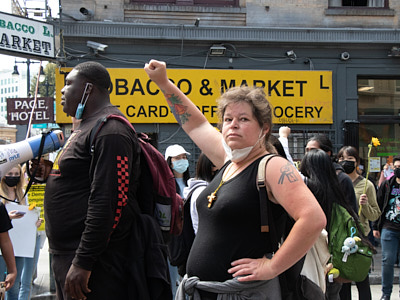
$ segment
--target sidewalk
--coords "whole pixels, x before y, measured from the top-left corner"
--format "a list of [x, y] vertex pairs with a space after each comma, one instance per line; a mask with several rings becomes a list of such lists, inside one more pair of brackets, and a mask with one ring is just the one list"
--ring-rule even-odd
[[37, 277], [34, 282], [32, 289], [32, 295], [31, 299], [54, 300], [56, 299], [55, 294], [55, 290], [50, 292], [50, 268], [48, 248], [48, 244], [47, 239], [43, 247], [40, 252], [37, 269]]

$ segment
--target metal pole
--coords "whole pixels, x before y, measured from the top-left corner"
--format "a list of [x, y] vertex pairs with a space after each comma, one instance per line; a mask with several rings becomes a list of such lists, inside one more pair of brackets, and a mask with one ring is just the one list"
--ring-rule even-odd
[[[30, 90], [30, 66], [31, 62], [29, 58], [26, 60], [27, 70], [27, 98], [29, 98]], [[30, 133], [29, 126], [27, 125], [23, 125], [25, 126], [26, 138], [28, 138]]]
[[31, 62], [30, 59], [28, 59], [26, 60], [27, 68], [27, 97], [29, 97], [30, 91], [30, 66]]
[[48, 19], [48, 2], [49, 1], [45, 0], [45, 16], [46, 22]]
[[49, 95], [49, 87], [50, 85], [46, 76], [46, 97], [50, 96]]
[[[31, 63], [30, 59], [27, 59], [25, 63], [26, 63], [27, 67], [27, 98], [29, 98], [30, 90], [30, 65]], [[29, 137], [29, 130], [28, 125], [21, 125], [19, 126], [23, 126], [26, 134], [25, 139]]]

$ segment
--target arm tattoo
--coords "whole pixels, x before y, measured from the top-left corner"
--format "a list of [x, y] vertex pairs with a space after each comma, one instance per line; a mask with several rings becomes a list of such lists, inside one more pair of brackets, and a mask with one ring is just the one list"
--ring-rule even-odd
[[293, 165], [289, 162], [288, 163], [280, 168], [281, 175], [279, 179], [278, 184], [283, 184], [285, 178], [286, 178], [290, 181], [288, 182], [295, 182], [299, 180], [294, 172], [295, 172]]
[[169, 106], [175, 118], [181, 126], [186, 122], [188, 121], [190, 116], [191, 116], [187, 111], [188, 107], [182, 104], [182, 102], [179, 97], [173, 94], [165, 94], [166, 99]]

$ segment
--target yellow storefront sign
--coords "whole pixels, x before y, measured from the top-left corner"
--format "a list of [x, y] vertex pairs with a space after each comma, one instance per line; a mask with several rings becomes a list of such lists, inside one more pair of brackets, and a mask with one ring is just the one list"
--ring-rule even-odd
[[[333, 124], [332, 101], [332, 71], [269, 71], [247, 70], [213, 70], [191, 69], [168, 69], [168, 76], [198, 107], [211, 123], [218, 123], [216, 99], [229, 87], [244, 85], [262, 87], [273, 107], [274, 117], [274, 123], [295, 124]], [[127, 116], [131, 123], [176, 123], [175, 119], [169, 109], [160, 90], [148, 77], [143, 69], [111, 69], [109, 71], [112, 81], [112, 86], [110, 95], [111, 103], [119, 107], [122, 112]], [[56, 73], [56, 123], [71, 123], [71, 119], [62, 111], [61, 100], [61, 90], [64, 85], [64, 72], [68, 72], [72, 68], [63, 68], [61, 74]]]
[[[28, 198], [29, 204], [31, 204], [35, 203], [36, 207], [40, 208], [40, 218], [44, 219], [44, 202], [45, 184], [33, 184], [30, 188], [28, 192]], [[41, 225], [37, 230], [40, 231], [44, 231], [45, 229], [45, 222], [44, 220]]]

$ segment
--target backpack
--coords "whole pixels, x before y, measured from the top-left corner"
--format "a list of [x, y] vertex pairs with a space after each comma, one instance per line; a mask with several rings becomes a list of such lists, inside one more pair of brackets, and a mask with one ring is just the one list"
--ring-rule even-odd
[[364, 238], [363, 233], [358, 231], [354, 218], [350, 215], [346, 209], [337, 203], [333, 203], [332, 210], [332, 215], [330, 224], [329, 239], [328, 247], [331, 254], [331, 260], [333, 267], [339, 270], [339, 276], [344, 279], [357, 282], [363, 281], [367, 276], [371, 266], [374, 249], [360, 238]]
[[184, 200], [184, 206], [183, 213], [185, 217], [182, 232], [179, 236], [172, 237], [170, 242], [168, 244], [169, 253], [169, 257], [171, 265], [180, 267], [177, 269], [181, 276], [184, 276], [186, 272], [186, 263], [195, 237], [195, 233], [193, 227], [190, 211], [191, 201], [191, 197], [194, 191], [198, 188], [202, 186], [207, 186], [207, 182], [203, 181], [198, 181], [193, 187], [188, 194]]
[[90, 136], [91, 154], [93, 154], [94, 148], [94, 142], [103, 125], [110, 119], [115, 119], [125, 124], [131, 128], [137, 136], [141, 150], [140, 159], [140, 167], [141, 171], [137, 193], [137, 200], [142, 213], [150, 215], [154, 217], [159, 225], [165, 242], [169, 240], [171, 235], [178, 235], [182, 232], [183, 222], [183, 199], [176, 192], [176, 185], [174, 176], [163, 155], [153, 146], [149, 142], [148, 136], [143, 133], [137, 133], [131, 123], [124, 117], [120, 115], [111, 114], [99, 120], [93, 128]]
[[[257, 187], [259, 191], [261, 226], [261, 232], [269, 232], [272, 246], [275, 251], [279, 248], [279, 244], [282, 243], [289, 233], [295, 222], [281, 206], [270, 201], [268, 197], [268, 191], [265, 184], [265, 172], [267, 164], [271, 158], [280, 155], [274, 154], [267, 154], [259, 163], [257, 178]], [[305, 256], [297, 262], [291, 267], [279, 275], [279, 280], [282, 299], [289, 300], [324, 300], [325, 296], [320, 287], [305, 276], [300, 274], [304, 264]]]

